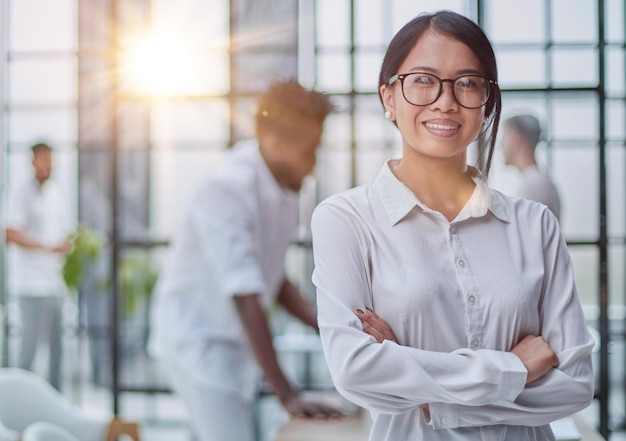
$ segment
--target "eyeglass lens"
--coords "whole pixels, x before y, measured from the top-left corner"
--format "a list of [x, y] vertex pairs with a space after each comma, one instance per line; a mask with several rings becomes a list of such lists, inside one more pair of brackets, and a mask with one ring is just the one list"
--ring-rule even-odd
[[[450, 80], [441, 80], [437, 77], [433, 75], [424, 73], [405, 74], [402, 82], [404, 98], [410, 103], [418, 106], [431, 104], [437, 100], [443, 91], [443, 82], [453, 82]], [[453, 83], [453, 93], [456, 99], [461, 106], [469, 108], [477, 108], [483, 106], [487, 101], [489, 97], [490, 87], [489, 81], [485, 78], [479, 76], [469, 75], [456, 78]]]

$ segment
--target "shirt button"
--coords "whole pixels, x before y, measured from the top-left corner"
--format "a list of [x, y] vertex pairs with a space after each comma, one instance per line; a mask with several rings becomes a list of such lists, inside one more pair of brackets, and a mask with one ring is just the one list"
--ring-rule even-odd
[[444, 426], [448, 426], [450, 425], [450, 421], [449, 417], [445, 416], [443, 418], [442, 416], [441, 422]]
[[460, 267], [464, 267], [465, 266], [465, 262], [464, 260], [460, 260], [459, 259], [458, 264]]
[[477, 338], [476, 337], [472, 338], [472, 339], [471, 343], [474, 348], [478, 346], [478, 342], [479, 343]]
[[471, 304], [475, 304], [476, 300], [475, 296], [474, 295], [470, 295], [469, 298], [469, 300]]

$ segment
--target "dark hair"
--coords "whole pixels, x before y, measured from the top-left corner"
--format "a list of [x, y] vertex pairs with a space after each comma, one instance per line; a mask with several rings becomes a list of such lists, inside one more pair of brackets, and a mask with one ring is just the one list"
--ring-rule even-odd
[[525, 142], [532, 151], [534, 151], [537, 145], [542, 139], [542, 132], [539, 120], [534, 115], [523, 114], [525, 115], [517, 115], [509, 118], [504, 121], [503, 128], [515, 131]]
[[[467, 45], [477, 58], [484, 70], [484, 74], [491, 80], [498, 81], [497, 66], [494, 52], [491, 43], [481, 28], [467, 17], [451, 11], [443, 10], [433, 13], [421, 14], [403, 26], [393, 38], [389, 45], [383, 61], [379, 77], [379, 86], [386, 85], [390, 77], [398, 73], [398, 70], [418, 41], [426, 31], [431, 30], [447, 35]], [[477, 166], [487, 177], [491, 164], [501, 111], [501, 93], [496, 83], [492, 88], [489, 99], [485, 105], [485, 114], [486, 122], [478, 137], [478, 151]]]
[[31, 150], [33, 154], [34, 155], [40, 151], [52, 151], [52, 147], [48, 144], [44, 143], [38, 143], [31, 146]]
[[334, 109], [327, 94], [303, 88], [299, 83], [293, 80], [274, 82], [259, 99], [256, 114], [256, 127], [257, 133], [269, 131], [285, 137], [295, 137], [301, 135], [303, 127], [312, 123], [322, 126], [326, 118]]

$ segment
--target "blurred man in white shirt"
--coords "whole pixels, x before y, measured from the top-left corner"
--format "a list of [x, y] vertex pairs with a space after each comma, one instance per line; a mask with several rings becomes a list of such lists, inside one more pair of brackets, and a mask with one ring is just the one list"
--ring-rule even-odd
[[556, 186], [548, 175], [538, 167], [535, 156], [536, 145], [541, 141], [541, 127], [537, 118], [531, 115], [516, 115], [504, 121], [502, 127], [502, 150], [506, 164], [516, 167], [521, 173], [521, 180], [517, 188], [515, 195], [540, 202], [547, 206], [558, 219], [560, 218], [561, 207], [559, 195]]
[[316, 309], [304, 299], [285, 275], [285, 252], [297, 238], [298, 214], [298, 193], [303, 180], [313, 169], [325, 119], [332, 107], [326, 95], [304, 89], [292, 80], [275, 84], [261, 97], [256, 115], [257, 139], [242, 141], [225, 153], [224, 161], [200, 184], [184, 214], [172, 242], [170, 258], [159, 279], [152, 305], [149, 351], [162, 362], [173, 388], [188, 406], [193, 430], [200, 441], [254, 441], [253, 406], [257, 386], [262, 374], [284, 408], [292, 415], [324, 418], [337, 413], [327, 406], [302, 400], [281, 369], [273, 346], [267, 315], [269, 309], [276, 304], [317, 331]]
[[70, 231], [65, 202], [59, 188], [50, 178], [52, 170], [52, 149], [48, 144], [40, 143], [32, 146], [34, 176], [20, 186], [11, 196], [9, 203], [8, 220], [5, 231], [7, 243], [16, 246], [13, 278], [12, 291], [18, 299], [22, 317], [22, 341], [19, 367], [26, 369], [31, 369], [40, 340], [47, 339], [49, 353], [48, 381], [56, 388], [60, 390], [62, 350], [61, 338], [62, 334], [62, 309], [66, 287], [62, 277], [63, 255], [71, 248], [67, 239]]

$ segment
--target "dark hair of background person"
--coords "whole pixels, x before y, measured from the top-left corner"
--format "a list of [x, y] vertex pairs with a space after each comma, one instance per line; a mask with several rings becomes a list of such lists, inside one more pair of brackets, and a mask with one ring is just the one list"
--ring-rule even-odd
[[504, 121], [503, 128], [510, 129], [516, 132], [533, 151], [539, 142], [543, 140], [541, 126], [539, 120], [535, 117], [531, 115], [517, 115], [511, 117]]
[[298, 82], [291, 80], [290, 81], [278, 82], [273, 83], [259, 99], [255, 116], [257, 134], [270, 132], [287, 139], [295, 138], [301, 136], [303, 127], [312, 124], [322, 126], [327, 115], [332, 112], [334, 108], [327, 94], [303, 88]]
[[[429, 29], [449, 36], [467, 45], [473, 52], [484, 69], [484, 75], [491, 80], [498, 81], [498, 75], [495, 55], [489, 39], [478, 25], [469, 19], [450, 11], [443, 10], [433, 13], [421, 14], [406, 24], [395, 36], [391, 41], [389, 45], [383, 61], [379, 77], [379, 86], [386, 85], [390, 77], [399, 73], [398, 70], [423, 34]], [[477, 166], [487, 178], [490, 169], [497, 136], [498, 127], [501, 113], [501, 94], [499, 88], [496, 84], [492, 86], [489, 99], [485, 105], [485, 124], [478, 137], [478, 151]]]
[[34, 144], [31, 148], [33, 154], [35, 154], [39, 151], [44, 151], [42, 150], [48, 151], [52, 151], [52, 147], [48, 144], [44, 143], [36, 143], [38, 144]]

